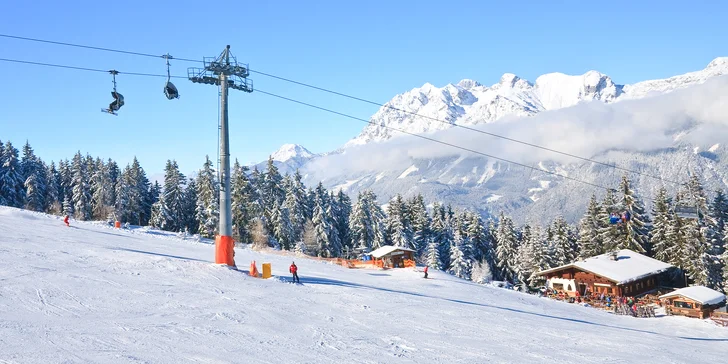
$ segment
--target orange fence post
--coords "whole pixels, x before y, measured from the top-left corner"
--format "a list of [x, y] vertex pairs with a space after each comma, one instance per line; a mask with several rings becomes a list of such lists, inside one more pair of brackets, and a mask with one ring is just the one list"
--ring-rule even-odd
[[121, 222], [119, 221], [115, 221], [115, 228], [120, 228], [121, 226]]

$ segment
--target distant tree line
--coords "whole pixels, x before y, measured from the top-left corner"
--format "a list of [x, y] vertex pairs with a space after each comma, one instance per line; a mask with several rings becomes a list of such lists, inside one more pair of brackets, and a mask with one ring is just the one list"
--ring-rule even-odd
[[[418, 263], [481, 283], [492, 279], [533, 286], [543, 283], [533, 275], [538, 271], [618, 249], [630, 249], [680, 267], [692, 282], [723, 291], [728, 290], [728, 202], [724, 191], [716, 191], [711, 202], [695, 174], [675, 196], [669, 196], [664, 187], [657, 192], [650, 215], [645, 211], [642, 199], [631, 187], [631, 181], [624, 175], [616, 193], [609, 191], [600, 199], [592, 195], [582, 219], [573, 227], [559, 214], [546, 227], [531, 223], [516, 227], [511, 218], [501, 213], [494, 219], [484, 221], [480, 214], [437, 203], [428, 206], [420, 194], [409, 199], [397, 194], [383, 208], [372, 191], [361, 191], [353, 201], [346, 193], [329, 191], [320, 183], [314, 188], [304, 186], [301, 174], [282, 175], [270, 157], [264, 172], [234, 162], [231, 176], [233, 237], [240, 243], [271, 247], [322, 257], [356, 257], [356, 252], [375, 249], [386, 244], [415, 249]], [[68, 214], [79, 220], [114, 220], [213, 238], [219, 222], [219, 180], [212, 161], [207, 156], [196, 178], [188, 178], [180, 172], [175, 160], [167, 160], [163, 185], [151, 184], [136, 158], [122, 170], [115, 162], [76, 153], [72, 159], [45, 164], [26, 141], [21, 154], [11, 143], [0, 141], [0, 204], [59, 215]], [[675, 214], [675, 204], [688, 204], [700, 212], [700, 221], [681, 218]], [[610, 225], [610, 214], [615, 211], [631, 213], [628, 221]]]

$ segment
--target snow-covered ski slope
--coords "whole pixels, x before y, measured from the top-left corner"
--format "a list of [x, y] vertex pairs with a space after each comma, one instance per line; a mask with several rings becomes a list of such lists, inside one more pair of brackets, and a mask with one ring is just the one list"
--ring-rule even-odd
[[426, 280], [411, 270], [353, 270], [300, 257], [295, 258], [303, 285], [282, 283], [293, 257], [236, 249], [238, 267], [247, 271], [252, 260], [272, 263], [274, 279], [259, 279], [212, 264], [214, 245], [179, 239], [172, 234], [149, 230], [119, 230], [96, 223], [72, 222], [70, 229], [59, 218], [0, 206], [0, 362], [23, 363], [367, 363], [662, 363], [723, 363], [728, 349], [728, 330], [705, 321], [676, 317], [641, 319], [612, 315], [593, 309], [458, 280], [444, 273], [429, 271], [434, 279]]

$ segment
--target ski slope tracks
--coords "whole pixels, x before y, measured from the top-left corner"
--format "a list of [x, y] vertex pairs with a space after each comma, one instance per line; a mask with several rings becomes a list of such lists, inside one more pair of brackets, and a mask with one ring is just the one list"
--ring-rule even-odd
[[[272, 263], [273, 279], [263, 280], [212, 263], [215, 247], [206, 240], [182, 239], [175, 234], [142, 228], [114, 229], [101, 223], [72, 221], [67, 228], [58, 217], [0, 206], [0, 363], [177, 363], [181, 362], [330, 363], [350, 362], [365, 363], [517, 363], [722, 362], [728, 349], [728, 330], [703, 320], [675, 317], [643, 319], [613, 315], [597, 310], [460, 280], [441, 272], [430, 271], [432, 279], [424, 280], [421, 273], [410, 270], [354, 270], [310, 259], [236, 248], [236, 260], [240, 270], [247, 271], [251, 261]], [[303, 285], [288, 284], [288, 267], [295, 259]]]

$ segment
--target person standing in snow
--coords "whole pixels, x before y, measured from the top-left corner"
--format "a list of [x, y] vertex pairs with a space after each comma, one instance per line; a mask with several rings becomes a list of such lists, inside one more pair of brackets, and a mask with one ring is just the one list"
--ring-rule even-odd
[[300, 283], [300, 280], [297, 273], [297, 267], [295, 264], [295, 262], [292, 262], [291, 266], [289, 267], [289, 271], [292, 275], [292, 281], [299, 283]]
[[424, 269], [424, 278], [427, 279], [428, 277], [428, 266], [425, 266]]
[[66, 215], [64, 219], [65, 220], [63, 220], [66, 225], [66, 226], [70, 227], [69, 222], [69, 215]]

